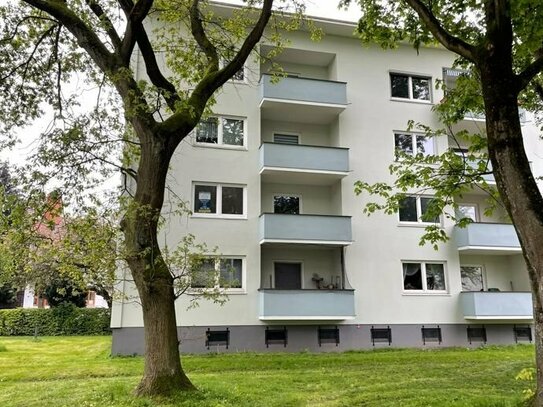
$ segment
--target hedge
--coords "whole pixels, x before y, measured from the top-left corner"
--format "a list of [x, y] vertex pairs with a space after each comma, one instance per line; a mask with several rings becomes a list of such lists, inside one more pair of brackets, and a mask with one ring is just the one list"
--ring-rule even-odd
[[27, 309], [21, 308], [0, 310], [0, 336], [31, 336], [35, 335], [36, 327], [38, 336], [85, 335], [107, 335], [111, 333], [110, 324], [110, 310], [99, 308], [78, 308], [71, 304], [64, 304], [54, 308], [46, 309]]

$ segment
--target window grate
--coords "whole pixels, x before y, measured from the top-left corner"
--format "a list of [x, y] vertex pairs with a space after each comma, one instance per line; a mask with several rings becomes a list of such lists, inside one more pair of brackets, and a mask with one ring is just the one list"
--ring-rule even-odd
[[339, 329], [336, 325], [334, 328], [323, 328], [319, 326], [318, 329], [318, 338], [319, 346], [320, 346], [324, 343], [332, 343], [336, 345], [337, 347], [340, 342]]
[[516, 324], [513, 328], [514, 332], [515, 342], [517, 343], [520, 341], [528, 341], [531, 343], [533, 338], [532, 337], [532, 331], [530, 326], [516, 326]]
[[265, 343], [267, 348], [269, 345], [278, 344], [282, 344], [286, 348], [288, 340], [288, 335], [287, 328], [283, 326], [283, 329], [271, 329], [267, 326], [265, 333]]
[[375, 343], [383, 343], [388, 342], [389, 346], [391, 345], [392, 340], [391, 329], [389, 326], [386, 328], [374, 328], [372, 325], [371, 332], [372, 345], [375, 346]]
[[274, 143], [287, 144], [293, 144], [291, 145], [299, 144], [299, 135], [281, 134], [276, 133], [278, 134], [274, 134], [273, 139], [274, 139]]
[[208, 328], [206, 332], [206, 340], [205, 345], [209, 350], [211, 346], [226, 346], [227, 350], [229, 345], [230, 334], [229, 329], [212, 331]]
[[438, 342], [440, 345], [442, 342], [442, 336], [441, 329], [439, 326], [432, 328], [430, 328], [422, 326], [421, 330], [423, 343], [425, 346], [427, 342]]
[[485, 343], [487, 342], [487, 338], [486, 329], [484, 326], [480, 327], [472, 327], [468, 326], [467, 329], [467, 335], [469, 343], [472, 344], [472, 342], [481, 342]]

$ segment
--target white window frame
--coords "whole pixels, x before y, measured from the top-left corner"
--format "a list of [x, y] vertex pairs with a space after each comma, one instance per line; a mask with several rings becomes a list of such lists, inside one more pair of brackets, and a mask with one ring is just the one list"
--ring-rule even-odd
[[274, 204], [275, 198], [275, 197], [279, 196], [290, 197], [295, 197], [299, 198], [299, 215], [303, 214], [302, 198], [302, 194], [279, 193], [273, 193], [271, 198], [272, 202], [272, 209], [274, 214], [275, 212]]
[[[190, 291], [194, 294], [206, 291], [217, 290], [217, 289], [229, 294], [246, 294], [246, 256], [239, 255], [235, 255], [219, 256], [210, 254], [202, 256], [206, 259], [214, 259], [215, 261], [214, 267], [215, 277], [215, 285], [212, 287], [204, 287], [206, 288], [198, 287], [190, 287]], [[240, 259], [242, 262], [240, 288], [228, 287], [220, 287], [220, 261], [228, 259]]]
[[[412, 145], [412, 152], [410, 155], [414, 157], [418, 154], [417, 151], [417, 146], [416, 141], [417, 137], [421, 137], [428, 138], [422, 133], [411, 132], [401, 131], [393, 131], [394, 141], [394, 161], [401, 161], [401, 158], [396, 156], [396, 135], [402, 135], [411, 136], [412, 138], [411, 147]], [[427, 155], [436, 155], [436, 148], [435, 137], [431, 137], [432, 143], [432, 152]], [[408, 154], [405, 151], [401, 150], [406, 154]]]
[[[433, 99], [432, 82], [432, 76], [425, 74], [410, 73], [406, 72], [396, 71], [389, 71], [389, 87], [391, 100], [398, 101], [408, 101], [417, 103], [432, 104]], [[406, 98], [396, 96], [392, 96], [392, 75], [403, 76], [407, 76], [408, 80], [408, 97]], [[429, 82], [429, 100], [421, 99], [417, 99], [413, 98], [413, 82], [412, 84], [413, 77], [424, 79], [427, 79]]]
[[[193, 144], [194, 146], [210, 148], [217, 148], [239, 150], [247, 150], [247, 136], [248, 132], [247, 125], [247, 118], [243, 117], [226, 115], [212, 115], [207, 119], [215, 118], [218, 120], [217, 139], [217, 144], [213, 143], [199, 142], [197, 140], [197, 129], [198, 125], [194, 128], [193, 133]], [[243, 145], [232, 145], [223, 143], [223, 119], [236, 120], [243, 121]]]
[[277, 134], [282, 135], [293, 136], [297, 136], [298, 138], [298, 144], [296, 145], [301, 145], [302, 143], [302, 138], [301, 133], [299, 133], [288, 131], [273, 131], [272, 136], [272, 142], [275, 143], [275, 135]]
[[[401, 280], [403, 293], [407, 294], [440, 295], [449, 294], [449, 283], [448, 278], [447, 265], [446, 261], [442, 261], [438, 260], [435, 261], [431, 260], [402, 260], [400, 269], [401, 271]], [[421, 267], [422, 290], [412, 289], [404, 289], [403, 263], [419, 263]], [[439, 264], [443, 265], [444, 280], [445, 286], [445, 290], [430, 290], [427, 288], [426, 269], [426, 264]]]
[[[191, 204], [192, 218], [210, 218], [233, 219], [247, 219], [247, 186], [240, 184], [219, 183], [203, 182], [194, 181], [192, 185]], [[196, 186], [216, 186], [216, 213], [202, 213], [194, 212], [195, 208], [195, 192]], [[243, 189], [243, 214], [222, 214], [222, 187], [234, 187]]]
[[400, 218], [400, 209], [398, 209], [398, 220], [401, 225], [425, 225], [423, 226], [432, 225], [442, 225], [442, 217], [440, 214], [438, 222], [430, 222], [422, 220], [422, 213], [421, 198], [428, 198], [432, 199], [434, 196], [424, 195], [409, 195], [404, 198], [416, 198], [416, 203], [417, 221], [402, 221]]
[[462, 286], [462, 277], [461, 272], [462, 272], [461, 268], [464, 267], [477, 267], [481, 268], [483, 292], [488, 290], [487, 278], [486, 269], [484, 265], [485, 264], [479, 264], [467, 263], [469, 264], [464, 263], [460, 263], [460, 268], [459, 266], [460, 274], [460, 290], [463, 291]]
[[273, 289], [276, 289], [275, 274], [275, 264], [278, 263], [300, 264], [300, 274], [301, 282], [300, 287], [301, 285], [301, 290], [305, 289], [304, 278], [304, 261], [300, 260], [294, 260], [290, 259], [292, 260], [273, 260], [272, 262], [273, 264], [272, 273]]

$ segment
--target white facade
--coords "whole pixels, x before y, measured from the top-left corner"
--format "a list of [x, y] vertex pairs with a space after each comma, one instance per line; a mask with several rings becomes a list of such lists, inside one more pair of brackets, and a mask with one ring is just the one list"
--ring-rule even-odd
[[[182, 338], [189, 343], [184, 350], [197, 351], [204, 348], [201, 329], [227, 329], [237, 349], [261, 349], [266, 327], [283, 326], [294, 331], [300, 328], [298, 347], [311, 347], [317, 335], [309, 327], [340, 326], [341, 342], [347, 349], [368, 346], [371, 327], [392, 328], [392, 344], [420, 345], [421, 326], [442, 327], [443, 344], [467, 344], [466, 326], [492, 325], [488, 334], [495, 331], [495, 342], [513, 342], [513, 325], [530, 324], [530, 286], [518, 242], [492, 240], [500, 233], [488, 225], [489, 241], [478, 244], [479, 230], [469, 230], [468, 243], [459, 248], [453, 223], [443, 217], [442, 226], [452, 239], [435, 250], [429, 245], [418, 246], [425, 225], [419, 222], [401, 222], [398, 215], [374, 214], [368, 217], [362, 210], [369, 197], [354, 195], [354, 181], [393, 182], [388, 167], [395, 161], [395, 133], [404, 133], [409, 119], [439, 128], [437, 116], [431, 108], [443, 98], [443, 91], [436, 88], [436, 81], [443, 78], [443, 69], [451, 67], [455, 56], [440, 48], [423, 48], [418, 51], [407, 45], [392, 51], [362, 44], [350, 35], [355, 27], [342, 22], [319, 22], [327, 33], [320, 42], [312, 42], [304, 32], [289, 33], [291, 44], [277, 60], [290, 75], [273, 88], [262, 89], [269, 64], [260, 64], [251, 59], [246, 64], [244, 81], [226, 83], [212, 109], [219, 118], [219, 143], [197, 142], [196, 134], [182, 143], [173, 159], [169, 186], [191, 205], [194, 214], [187, 219], [170, 217], [161, 240], [173, 247], [189, 232], [210, 247], [218, 246], [221, 255], [242, 260], [241, 288], [233, 290], [228, 302], [222, 307], [202, 300], [196, 309], [187, 310], [188, 298], [181, 298], [176, 305]], [[143, 324], [141, 310], [135, 301], [113, 305], [114, 348], [121, 353], [130, 351], [122, 344], [123, 332], [139, 332]], [[462, 298], [461, 266], [480, 267], [482, 274], [482, 307]], [[528, 121], [523, 126], [527, 149], [535, 173], [543, 175], [542, 150], [536, 125]], [[505, 214], [496, 212], [489, 218], [484, 215], [485, 197], [475, 189], [461, 199], [464, 204], [473, 204], [477, 222], [496, 224], [507, 222]], [[243, 119], [244, 139], [237, 146], [227, 145], [221, 121]], [[274, 197], [285, 196], [298, 198], [300, 215], [274, 215]], [[232, 192], [241, 196], [232, 200], [242, 203], [242, 214], [219, 214], [222, 195]], [[399, 74], [408, 81], [408, 98], [392, 97], [391, 75]], [[406, 283], [403, 263], [419, 264], [423, 287]], [[414, 80], [429, 79], [430, 100], [414, 100]], [[215, 214], [198, 213], [198, 197], [216, 200]], [[310, 148], [281, 144], [276, 152], [272, 150], [275, 132]], [[443, 271], [444, 285], [432, 290], [429, 278], [435, 267]], [[502, 304], [493, 314], [483, 311], [486, 295]], [[436, 155], [451, 147], [445, 137], [433, 140]], [[300, 282], [281, 273], [298, 272], [293, 263], [300, 263]], [[458, 126], [484, 126], [483, 122], [466, 120]], [[280, 290], [277, 284], [299, 285], [299, 289]], [[234, 339], [237, 327], [247, 333], [245, 338]], [[125, 282], [123, 290], [132, 294], [135, 289]], [[505, 225], [505, 235], [513, 229]]]

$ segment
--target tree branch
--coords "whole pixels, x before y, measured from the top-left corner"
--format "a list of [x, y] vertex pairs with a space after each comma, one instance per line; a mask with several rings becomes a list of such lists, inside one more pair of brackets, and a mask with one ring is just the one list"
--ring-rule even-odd
[[543, 47], [536, 51], [535, 56], [536, 54], [536, 59], [529, 65], [517, 76], [518, 80], [518, 84], [519, 88], [518, 91], [521, 91], [526, 88], [532, 79], [537, 75], [542, 72], [543, 68]]
[[[269, 20], [272, 14], [273, 0], [264, 0], [261, 12], [258, 20], [253, 28], [244, 41], [240, 49], [231, 61], [225, 66], [218, 71], [218, 57], [216, 54], [216, 50], [206, 37], [204, 32], [200, 32], [203, 27], [200, 17], [199, 10], [191, 10], [191, 22], [193, 25], [193, 34], [196, 40], [208, 57], [208, 59], [212, 59], [216, 58], [216, 65], [210, 66], [204, 76], [193, 91], [188, 100], [187, 106], [191, 106], [190, 112], [186, 108], [175, 113], [159, 125], [165, 131], [173, 135], [179, 135], [178, 130], [185, 126], [194, 127], [201, 116], [209, 99], [215, 91], [230, 79], [236, 72], [240, 70], [251, 52], [260, 39]], [[171, 139], [172, 144], [177, 144], [181, 141], [183, 136]], [[193, 0], [193, 6], [198, 4], [200, 0]]]
[[[162, 73], [157, 62], [155, 53], [146, 31], [142, 23], [142, 11], [139, 11], [138, 18], [133, 18], [132, 22], [128, 24], [123, 43], [123, 47], [121, 53], [121, 57], [124, 63], [127, 65], [136, 42], [138, 45], [146, 67], [146, 72], [154, 86], [162, 90], [164, 98], [170, 109], [174, 110], [176, 103], [180, 101], [175, 86], [170, 82], [166, 78]], [[119, 0], [119, 3], [129, 21], [135, 7], [132, 0]]]
[[100, 5], [97, 0], [85, 0], [87, 5], [104, 25], [106, 32], [111, 40], [113, 45], [115, 49], [120, 49], [121, 45], [121, 40], [116, 31], [112, 22], [104, 10]]
[[71, 32], [77, 40], [79, 44], [90, 56], [102, 71], [107, 72], [113, 71], [114, 66], [114, 61], [113, 56], [99, 38], [97, 34], [82, 20], [71, 10], [67, 6], [65, 2], [50, 0], [22, 0], [27, 4], [49, 14], [55, 18]]
[[136, 4], [131, 0], [120, 0], [119, 3], [125, 14], [127, 19], [127, 23], [122, 45], [120, 49], [121, 57], [125, 66], [128, 66], [129, 60], [137, 40], [138, 31], [139, 32], [144, 30], [142, 24], [143, 21], [148, 14], [153, 4], [154, 0], [139, 0]]
[[446, 48], [453, 52], [454, 52], [472, 62], [475, 63], [475, 48], [471, 45], [465, 42], [459, 38], [452, 35], [447, 31], [443, 27], [428, 7], [419, 0], [405, 0], [418, 15], [421, 20], [432, 33], [437, 40]]
[[210, 41], [205, 32], [198, 5], [200, 0], [193, 0], [189, 11], [191, 27], [191, 32], [194, 38], [206, 56], [209, 64], [208, 71], [217, 71], [219, 64], [217, 51], [215, 46]]

